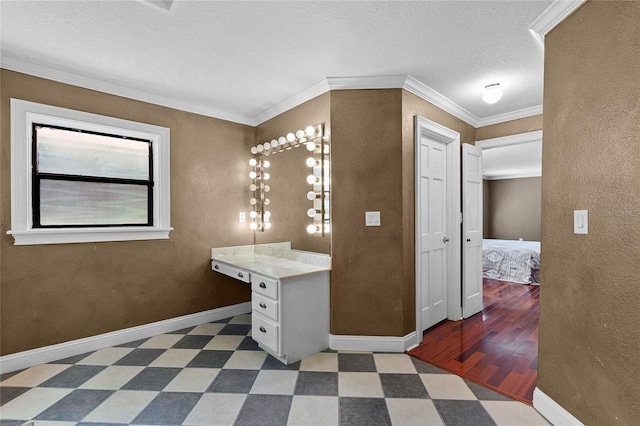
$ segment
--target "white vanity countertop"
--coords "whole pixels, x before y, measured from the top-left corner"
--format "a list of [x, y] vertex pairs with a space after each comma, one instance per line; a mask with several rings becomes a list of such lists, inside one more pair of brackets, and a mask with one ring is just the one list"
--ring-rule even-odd
[[324, 254], [290, 250], [290, 243], [279, 243], [277, 244], [269, 244], [216, 248], [212, 249], [212, 260], [223, 263], [252, 272], [276, 279], [281, 279], [322, 272], [331, 271], [331, 257]]

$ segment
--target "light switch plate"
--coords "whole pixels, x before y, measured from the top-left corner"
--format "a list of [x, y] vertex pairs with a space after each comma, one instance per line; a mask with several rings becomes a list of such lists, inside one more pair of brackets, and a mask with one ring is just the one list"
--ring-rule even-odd
[[588, 210], [574, 210], [574, 234], [588, 234]]
[[239, 212], [239, 221], [240, 223], [244, 223], [246, 221], [246, 217], [245, 212]]
[[366, 226], [381, 226], [380, 219], [380, 212], [378, 211], [372, 211], [368, 212], [365, 212], [365, 222]]

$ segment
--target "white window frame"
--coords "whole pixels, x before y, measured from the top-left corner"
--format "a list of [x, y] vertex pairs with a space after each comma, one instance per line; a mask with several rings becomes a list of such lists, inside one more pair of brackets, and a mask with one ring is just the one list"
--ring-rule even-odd
[[[171, 231], [170, 222], [170, 132], [168, 128], [31, 102], [11, 98], [11, 229], [6, 233], [14, 236], [15, 245], [53, 244], [118, 241], [168, 239]], [[32, 187], [32, 141], [33, 123], [54, 125], [111, 134], [116, 134], [150, 140], [152, 144], [153, 160], [153, 226], [41, 228], [33, 228]]]

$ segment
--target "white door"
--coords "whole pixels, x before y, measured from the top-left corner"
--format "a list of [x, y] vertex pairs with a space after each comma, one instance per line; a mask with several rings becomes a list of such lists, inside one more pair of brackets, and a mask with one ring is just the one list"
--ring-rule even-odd
[[[457, 218], [459, 211], [459, 134], [421, 117], [416, 117], [416, 293], [418, 341], [421, 341], [422, 331], [451, 316], [451, 287], [457, 285], [460, 289], [459, 258], [456, 254], [456, 246], [459, 251], [459, 222]], [[459, 293], [456, 305], [459, 311], [460, 302]]]
[[483, 310], [482, 254], [483, 219], [482, 214], [482, 149], [468, 144], [463, 144], [462, 153], [462, 167], [463, 195], [462, 204], [463, 208], [462, 259], [463, 268], [462, 291], [462, 305], [463, 317], [466, 318]]

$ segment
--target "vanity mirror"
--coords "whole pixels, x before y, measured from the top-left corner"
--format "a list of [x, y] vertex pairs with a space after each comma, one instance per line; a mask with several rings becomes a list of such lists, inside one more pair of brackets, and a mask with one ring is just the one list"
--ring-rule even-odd
[[254, 230], [255, 244], [290, 241], [293, 249], [330, 254], [330, 149], [329, 138], [322, 123], [284, 135], [250, 148], [253, 156], [249, 161], [250, 194], [250, 227]]

